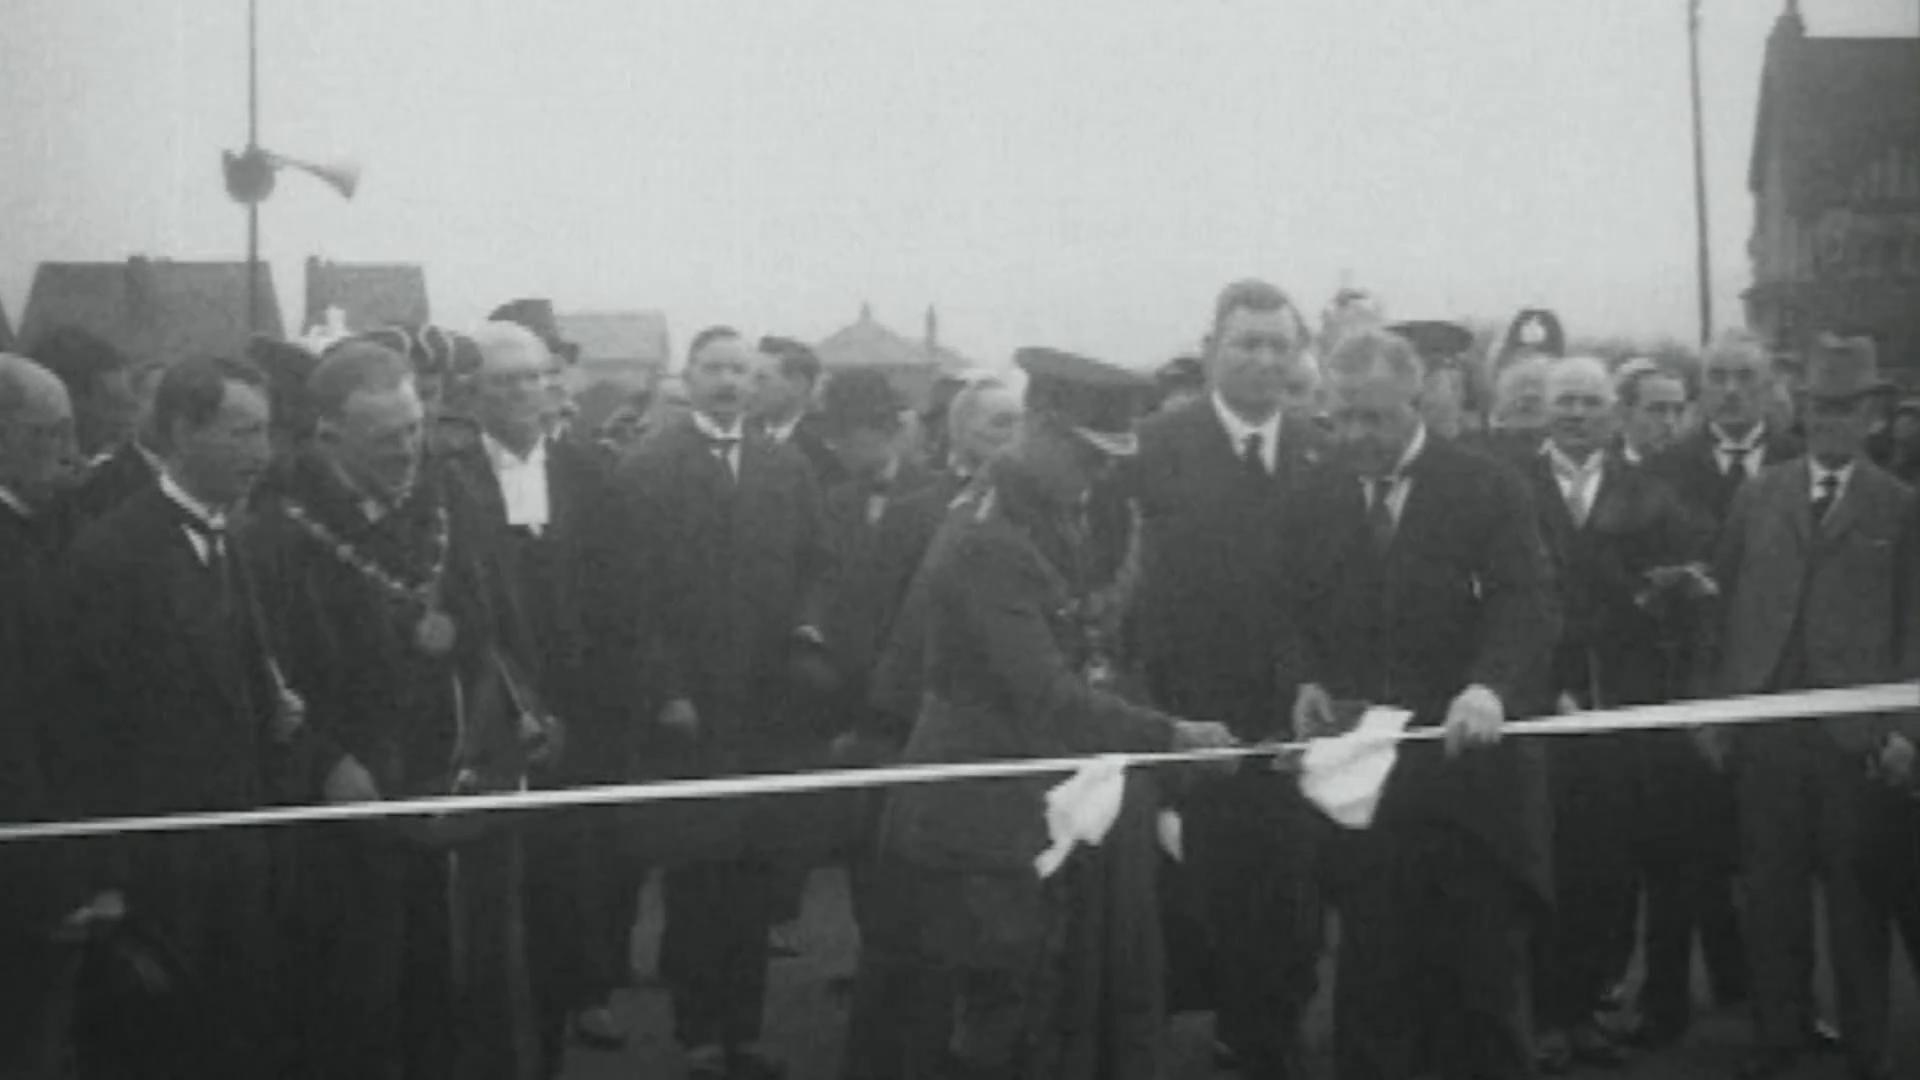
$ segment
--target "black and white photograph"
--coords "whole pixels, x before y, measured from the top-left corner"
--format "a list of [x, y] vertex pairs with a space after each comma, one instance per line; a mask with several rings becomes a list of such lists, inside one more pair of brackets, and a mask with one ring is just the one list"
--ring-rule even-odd
[[0, 0], [0, 1080], [1913, 1080], [1920, 1077], [1920, 0]]

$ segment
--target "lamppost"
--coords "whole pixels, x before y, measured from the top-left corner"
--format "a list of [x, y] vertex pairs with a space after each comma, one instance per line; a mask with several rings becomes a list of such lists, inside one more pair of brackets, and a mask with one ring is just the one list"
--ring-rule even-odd
[[1699, 41], [1701, 0], [1688, 0], [1688, 19], [1694, 194], [1696, 222], [1696, 251], [1700, 341], [1703, 346], [1708, 343], [1713, 332], [1709, 232], [1704, 156]]
[[248, 133], [246, 147], [241, 152], [223, 151], [223, 167], [228, 194], [248, 209], [246, 321], [250, 334], [258, 330], [258, 299], [260, 268], [259, 237], [259, 207], [274, 191], [276, 171], [285, 166], [309, 173], [335, 189], [342, 197], [351, 199], [359, 183], [359, 168], [352, 163], [315, 164], [271, 152], [258, 143], [258, 0], [248, 0], [247, 37], [248, 87]]

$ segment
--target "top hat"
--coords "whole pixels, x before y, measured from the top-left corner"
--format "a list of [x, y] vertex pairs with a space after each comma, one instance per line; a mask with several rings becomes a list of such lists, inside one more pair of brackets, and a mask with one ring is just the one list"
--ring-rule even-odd
[[579, 345], [565, 340], [561, 333], [551, 300], [541, 298], [523, 298], [508, 302], [495, 309], [489, 317], [489, 321], [501, 321], [515, 323], [524, 327], [540, 338], [554, 356], [571, 365], [579, 359]]
[[1148, 380], [1115, 365], [1052, 348], [1030, 347], [1017, 350], [1015, 360], [1027, 375], [1026, 405], [1030, 411], [1052, 415], [1090, 445], [1111, 456], [1131, 456], [1138, 448], [1133, 423], [1142, 412], [1153, 387]]
[[1803, 385], [1804, 393], [1811, 400], [1851, 400], [1880, 390], [1887, 385], [1878, 375], [1877, 350], [1872, 339], [1865, 337], [1841, 337], [1823, 333], [1815, 341], [1806, 361]]

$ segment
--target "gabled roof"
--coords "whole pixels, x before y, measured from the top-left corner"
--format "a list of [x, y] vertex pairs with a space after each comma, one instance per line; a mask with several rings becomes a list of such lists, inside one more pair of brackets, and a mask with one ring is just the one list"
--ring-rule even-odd
[[1760, 193], [1771, 153], [1783, 159], [1785, 193], [1790, 206], [1800, 213], [1845, 196], [1847, 186], [1865, 164], [1883, 158], [1891, 148], [1920, 149], [1920, 38], [1808, 38], [1796, 12], [1781, 17], [1768, 43], [1748, 179], [1750, 191]]
[[973, 361], [933, 340], [913, 340], [874, 320], [870, 305], [863, 305], [859, 319], [819, 342], [814, 348], [824, 368], [871, 367], [894, 369], [928, 369], [935, 374], [954, 374], [977, 365]]
[[[246, 317], [247, 275], [245, 262], [180, 262], [136, 256], [123, 263], [91, 262], [47, 262], [38, 266], [18, 335], [28, 345], [60, 326], [75, 326], [95, 334], [138, 362], [168, 362], [189, 354], [241, 355], [247, 343], [250, 328]], [[268, 263], [260, 265], [256, 326], [263, 335], [283, 337], [283, 325]]]
[[556, 316], [562, 337], [580, 347], [580, 363], [592, 367], [616, 367], [627, 366], [663, 370], [671, 359], [670, 340], [666, 318], [662, 312], [649, 310], [591, 311], [564, 313]]
[[329, 324], [329, 308], [340, 307], [348, 331], [363, 331], [391, 325], [421, 326], [430, 322], [430, 310], [423, 267], [409, 263], [337, 263], [310, 256], [306, 263], [306, 299], [302, 330], [307, 331]]

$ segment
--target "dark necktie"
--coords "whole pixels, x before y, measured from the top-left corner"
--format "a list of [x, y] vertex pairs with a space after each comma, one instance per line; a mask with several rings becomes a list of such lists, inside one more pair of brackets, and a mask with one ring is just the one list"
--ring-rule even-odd
[[1737, 485], [1749, 478], [1750, 472], [1748, 465], [1748, 459], [1754, 452], [1753, 448], [1741, 446], [1725, 446], [1722, 451], [1728, 456], [1727, 478]]
[[1264, 477], [1269, 473], [1263, 456], [1264, 442], [1262, 434], [1257, 432], [1246, 435], [1242, 444], [1242, 460], [1248, 471], [1254, 475]]
[[1838, 477], [1828, 472], [1818, 480], [1811, 508], [1811, 521], [1816, 528], [1822, 524], [1832, 509], [1837, 498], [1839, 487]]
[[1367, 521], [1369, 534], [1375, 553], [1384, 553], [1391, 544], [1395, 530], [1395, 523], [1390, 497], [1398, 478], [1391, 476], [1369, 478], [1365, 480], [1367, 500]]
[[710, 435], [705, 438], [708, 445], [731, 479], [737, 480], [737, 473], [734, 456], [741, 442], [739, 436], [726, 436]]

